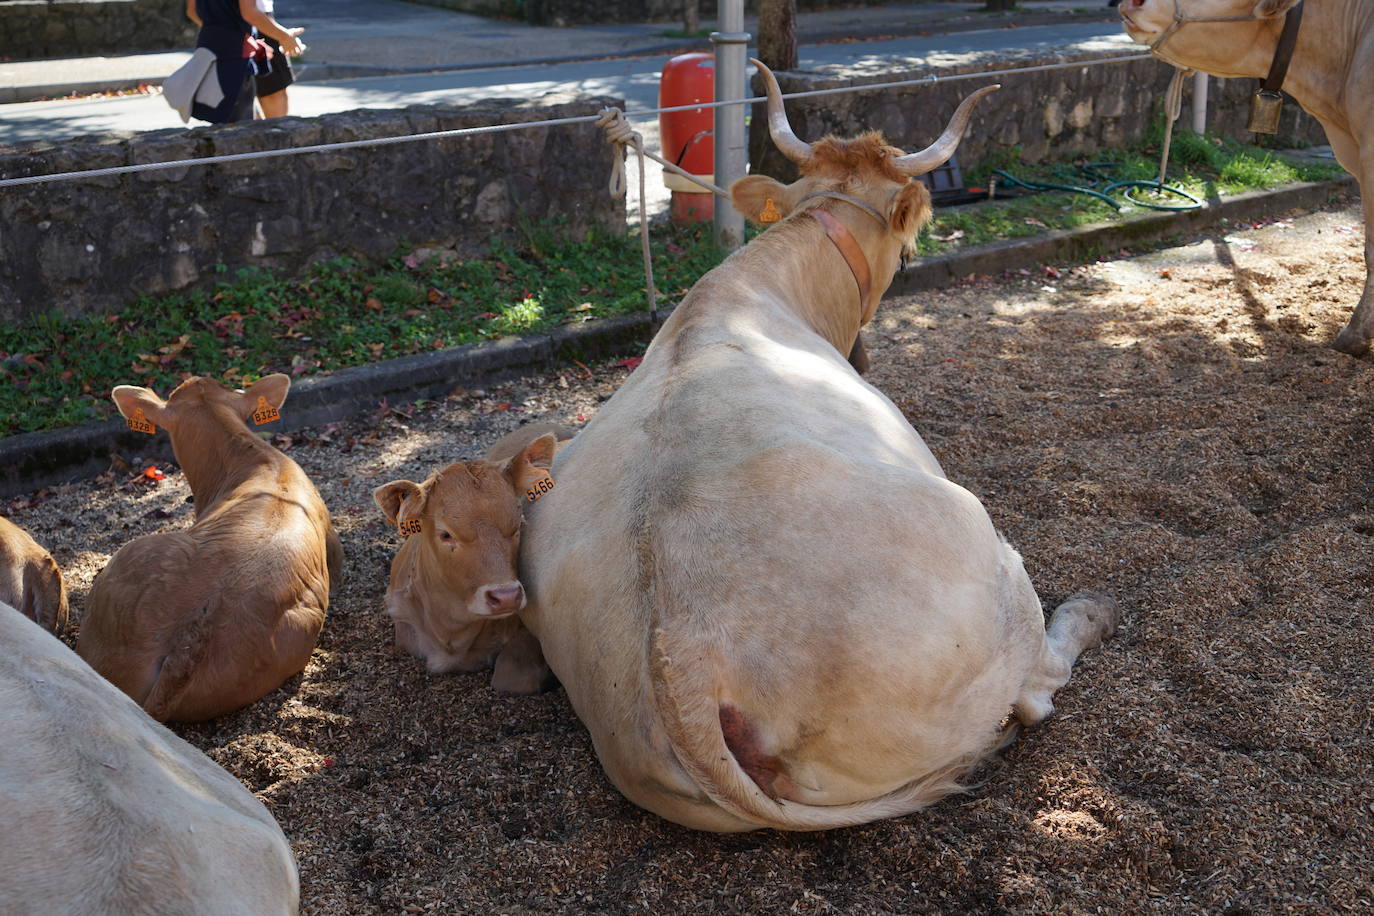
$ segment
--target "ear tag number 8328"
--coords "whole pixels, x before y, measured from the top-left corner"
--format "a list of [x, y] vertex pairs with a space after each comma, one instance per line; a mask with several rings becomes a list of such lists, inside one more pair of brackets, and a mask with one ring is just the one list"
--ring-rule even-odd
[[279, 409], [267, 403], [265, 397], [259, 396], [257, 399], [257, 405], [253, 412], [253, 418], [255, 425], [259, 425], [280, 419], [280, 413]]
[[143, 408], [135, 408], [133, 416], [126, 418], [126, 425], [132, 430], [148, 434], [154, 434], [156, 430], [155, 425], [145, 417]]

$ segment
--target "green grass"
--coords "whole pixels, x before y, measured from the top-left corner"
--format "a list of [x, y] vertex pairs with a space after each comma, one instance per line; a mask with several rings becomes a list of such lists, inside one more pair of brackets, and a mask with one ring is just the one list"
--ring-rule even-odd
[[[37, 317], [0, 327], [0, 435], [64, 426], [116, 415], [108, 393], [116, 384], [146, 384], [164, 395], [187, 375], [209, 375], [237, 385], [278, 370], [296, 377], [507, 335], [546, 330], [587, 319], [643, 311], [647, 305], [638, 236], [594, 235], [580, 242], [567, 239], [555, 226], [525, 227], [518, 243], [497, 245], [481, 260], [444, 262], [403, 251], [380, 266], [339, 259], [313, 267], [297, 278], [283, 278], [261, 270], [243, 270], [201, 293], [139, 299], [115, 315], [90, 318]], [[1046, 193], [1009, 201], [939, 211], [917, 244], [921, 254], [938, 254], [960, 246], [1026, 236], [1117, 218], [1114, 208], [1081, 194]], [[1340, 174], [1338, 167], [1296, 164], [1265, 150], [1180, 130], [1174, 136], [1170, 181], [1203, 197]], [[651, 236], [656, 282], [663, 305], [674, 303], [720, 258], [712, 243], [710, 225], [654, 230]], [[1024, 165], [1013, 150], [966, 173], [966, 184], [985, 184], [994, 167], [1040, 182], [1079, 179], [1073, 161]], [[1116, 177], [1154, 178], [1160, 141], [1156, 137], [1139, 148], [1114, 155]]]
[[[918, 254], [936, 255], [959, 247], [1039, 234], [1052, 229], [1069, 229], [1142, 211], [1116, 192], [1112, 195], [1124, 205], [1120, 211], [1091, 196], [1073, 193], [1044, 192], [1020, 198], [938, 211], [918, 242]], [[1273, 152], [1225, 138], [1176, 129], [1171, 143], [1169, 168], [1165, 183], [1205, 199], [1301, 181], [1327, 180], [1343, 173], [1338, 166], [1295, 162]], [[1005, 151], [966, 173], [965, 185], [986, 187], [996, 168], [1033, 183], [1086, 185], [1093, 180], [1081, 170], [1084, 165], [1110, 159], [1113, 165], [1096, 168], [1112, 180], [1156, 180], [1163, 132], [1159, 124], [1138, 148], [1083, 157], [1077, 160], [1022, 164], [1016, 150]], [[1178, 203], [1181, 199], [1165, 196], [1161, 202]], [[1099, 190], [1108, 182], [1102, 179], [1095, 187]], [[1137, 196], [1148, 197], [1148, 192], [1137, 191]]]
[[[280, 278], [264, 271], [244, 270], [205, 293], [139, 299], [116, 315], [87, 318], [41, 316], [0, 326], [0, 435], [37, 430], [117, 416], [108, 393], [117, 384], [146, 384], [164, 396], [187, 375], [209, 375], [237, 385], [275, 371], [299, 376], [508, 335], [551, 329], [563, 324], [646, 309], [642, 261], [637, 236], [595, 235], [581, 242], [566, 240], [553, 228], [528, 229], [518, 245], [497, 245], [484, 260], [442, 263], [401, 253], [375, 268], [344, 258], [317, 265], [298, 278]], [[718, 260], [709, 225], [655, 231], [652, 241], [656, 284], [662, 303], [676, 301]]]

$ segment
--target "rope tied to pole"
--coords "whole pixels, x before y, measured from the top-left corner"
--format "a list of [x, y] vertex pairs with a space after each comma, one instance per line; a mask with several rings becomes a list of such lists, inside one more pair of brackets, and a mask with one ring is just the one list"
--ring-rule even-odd
[[1167, 90], [1164, 103], [1165, 128], [1157, 186], [1163, 187], [1170, 149], [1174, 123], [1179, 117], [1181, 113], [1183, 80], [1188, 76], [1193, 74], [1193, 70], [1177, 67]]
[[642, 136], [631, 128], [622, 110], [615, 107], [602, 108], [595, 123], [605, 131], [608, 141], [616, 148], [608, 190], [612, 198], [622, 198], [627, 192], [624, 163], [626, 146], [633, 148], [638, 157], [639, 170], [639, 207], [641, 250], [646, 278], [646, 288], [651, 324], [656, 326], [658, 322], [655, 287], [650, 250], [645, 185], [645, 155]]

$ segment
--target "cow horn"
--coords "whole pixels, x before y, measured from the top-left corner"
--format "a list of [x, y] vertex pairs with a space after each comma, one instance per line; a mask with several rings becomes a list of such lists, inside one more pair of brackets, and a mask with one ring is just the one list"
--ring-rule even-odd
[[770, 69], [759, 60], [750, 58], [764, 79], [766, 88], [769, 132], [776, 147], [789, 159], [799, 165], [805, 164], [812, 157], [812, 146], [798, 138], [790, 126], [783, 105], [781, 91], [775, 78]]
[[962, 101], [942, 135], [924, 150], [899, 157], [892, 162], [901, 173], [911, 176], [915, 176], [927, 173], [942, 165], [952, 157], [970, 121], [972, 108], [984, 97], [1000, 88], [1000, 84], [994, 84], [975, 91]]

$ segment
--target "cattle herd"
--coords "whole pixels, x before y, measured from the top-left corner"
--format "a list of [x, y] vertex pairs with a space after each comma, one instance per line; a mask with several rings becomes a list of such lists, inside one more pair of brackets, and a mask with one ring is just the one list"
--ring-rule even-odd
[[[491, 668], [494, 689], [528, 694], [562, 683], [609, 779], [633, 803], [701, 831], [820, 830], [909, 813], [960, 787], [961, 775], [1022, 727], [1044, 719], [1079, 654], [1113, 634], [1119, 611], [1108, 596], [1080, 593], [1055, 609], [1049, 624], [1017, 552], [997, 534], [979, 500], [951, 480], [896, 406], [861, 376], [858, 337], [930, 212], [929, 192], [915, 179], [950, 159], [985, 88], [967, 98], [931, 147], [907, 155], [874, 134], [809, 143], [792, 133], [774, 77], [764, 66], [770, 135], [802, 175], [791, 185], [752, 175], [730, 188], [734, 207], [770, 229], [699, 281], [655, 337], [641, 365], [577, 436], [556, 427], [524, 427], [496, 443], [483, 460], [449, 464], [420, 483], [397, 479], [374, 490], [378, 510], [407, 537], [393, 560], [385, 601], [397, 644], [435, 673]], [[291, 846], [269, 812], [241, 783], [158, 723], [209, 720], [255, 702], [306, 667], [347, 564], [321, 496], [301, 468], [252, 429], [279, 414], [291, 382], [273, 374], [240, 391], [192, 377], [164, 399], [145, 387], [119, 386], [111, 396], [132, 429], [167, 433], [194, 496], [195, 521], [188, 529], [133, 539], [115, 554], [88, 592], [75, 653], [50, 635], [67, 627], [67, 599], [59, 566], [26, 532], [0, 518], [0, 733], [0, 823], [25, 841], [2, 845], [0, 887], [16, 913], [296, 913], [300, 888]], [[1160, 0], [1123, 0], [1134, 34], [1150, 36], [1143, 24]], [[1369, 338], [1365, 300], [1341, 345], [1354, 351]]]

